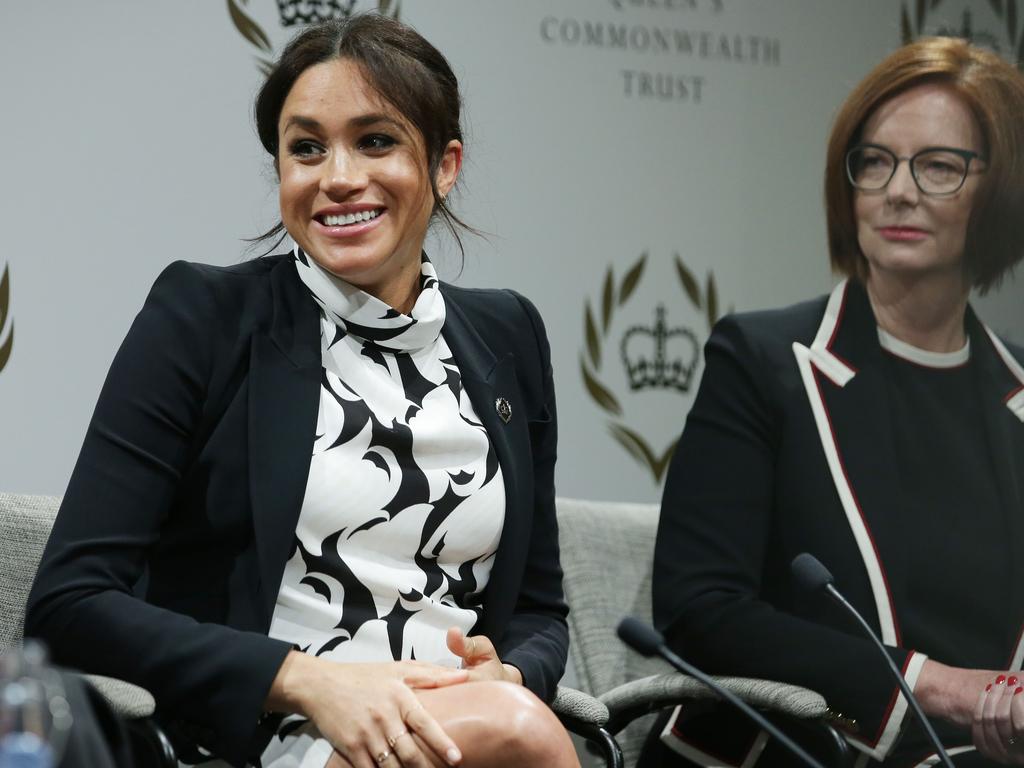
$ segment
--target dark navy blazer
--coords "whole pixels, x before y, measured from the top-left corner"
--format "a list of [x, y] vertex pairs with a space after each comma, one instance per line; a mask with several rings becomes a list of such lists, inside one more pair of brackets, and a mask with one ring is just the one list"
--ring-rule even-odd
[[[924, 535], [947, 535], [946, 531], [908, 530], [899, 512], [902, 495], [912, 493], [898, 475], [886, 382], [887, 368], [867, 294], [858, 283], [844, 282], [829, 296], [784, 309], [733, 316], [720, 321], [707, 344], [705, 374], [668, 474], [658, 533], [654, 570], [654, 618], [676, 650], [715, 673], [775, 679], [818, 690], [842, 719], [855, 746], [879, 759], [886, 755], [899, 734], [906, 706], [870, 642], [859, 637], [849, 618], [831, 603], [801, 596], [788, 567], [795, 555], [810, 551], [833, 571], [838, 586], [881, 635], [897, 665], [914, 677], [925, 658], [901, 646], [900, 611], [907, 604], [909, 577], [903, 551]], [[1012, 526], [1011, 542], [1024, 538], [1024, 350], [1005, 345], [968, 310], [966, 325], [979, 382], [998, 491]], [[1007, 607], [1006, 667], [1020, 668], [1024, 648], [1019, 629], [1024, 618], [1024, 560], [1014, 557], [1012, 578], [978, 598], [998, 600]]]
[[[177, 261], [159, 277], [110, 368], [29, 600], [25, 634], [45, 639], [59, 663], [137, 683], [155, 694], [159, 717], [183, 749], [195, 742], [236, 765], [254, 758], [264, 746], [272, 725], [262, 713], [264, 700], [290, 645], [266, 637], [303, 500], [316, 426], [322, 366], [317, 308], [287, 256], [275, 256], [224, 268]], [[466, 290], [442, 284], [447, 311], [443, 334], [461, 370], [463, 384], [497, 452], [506, 490], [506, 519], [476, 632], [492, 638], [503, 661], [520, 668], [526, 687], [549, 701], [563, 671], [568, 644], [554, 505], [556, 422], [549, 347], [542, 323], [533, 305], [511, 290]], [[495, 399], [506, 398], [512, 406], [508, 424], [496, 412]]]

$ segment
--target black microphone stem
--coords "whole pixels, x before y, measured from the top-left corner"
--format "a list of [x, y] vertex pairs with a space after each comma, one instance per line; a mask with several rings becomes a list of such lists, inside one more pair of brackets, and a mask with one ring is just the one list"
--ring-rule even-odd
[[830, 597], [844, 607], [848, 613], [855, 617], [867, 636], [875, 643], [888, 664], [904, 696], [935, 747], [942, 764], [948, 768], [955, 768], [928, 719], [924, 714], [906, 682], [901, 671], [897, 667], [886, 649], [862, 616], [830, 582], [824, 586]]
[[766, 730], [807, 764], [815, 768], [823, 768], [822, 764], [812, 757], [784, 733], [766, 721], [764, 717], [745, 702], [730, 691], [719, 685], [702, 671], [685, 661], [671, 650], [666, 644], [662, 643], [658, 648], [658, 652], [675, 666], [705, 685], [709, 689], [722, 697], [749, 717], [756, 723]]

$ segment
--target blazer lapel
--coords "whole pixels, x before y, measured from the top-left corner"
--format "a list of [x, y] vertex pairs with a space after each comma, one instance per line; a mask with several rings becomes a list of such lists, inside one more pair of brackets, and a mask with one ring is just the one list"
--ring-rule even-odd
[[[905, 494], [902, 479], [896, 469], [897, 462], [886, 361], [878, 339], [877, 324], [866, 293], [859, 284], [850, 284], [845, 311], [830, 348], [833, 354], [845, 360], [858, 372], [844, 387], [823, 384], [824, 398], [846, 474], [872, 542], [880, 576], [892, 614], [892, 642], [898, 645], [901, 641], [896, 605], [905, 605], [909, 579], [905, 569], [906, 559], [900, 554], [907, 541], [913, 540], [914, 532], [906, 528], [904, 520]], [[882, 596], [876, 596], [876, 602], [882, 602]]]
[[878, 620], [878, 628], [884, 642], [898, 645], [900, 636], [895, 607], [905, 595], [906, 580], [899, 548], [908, 536], [901, 523], [903, 488], [895, 467], [895, 452], [884, 372], [874, 316], [861, 286], [845, 281], [834, 290], [816, 338], [809, 348], [794, 343], [795, 353], [836, 490], [869, 577]]
[[291, 261], [284, 261], [271, 272], [271, 287], [274, 310], [270, 329], [252, 336], [248, 413], [249, 427], [249, 477], [255, 536], [261, 576], [260, 592], [266, 624], [269, 628], [285, 562], [291, 549], [305, 491], [317, 421], [320, 376], [322, 367], [319, 338], [319, 321], [316, 306], [295, 274]]
[[[460, 369], [463, 385], [493, 445], [501, 468], [506, 497], [504, 522], [498, 550], [491, 573], [487, 592], [492, 595], [518, 595], [528, 532], [527, 526], [529, 489], [520, 488], [521, 478], [525, 476], [519, 463], [529, 456], [528, 434], [516, 377], [514, 356], [509, 353], [498, 359], [476, 331], [460, 306], [446, 293], [446, 318], [443, 333]], [[503, 625], [513, 605], [498, 605], [488, 599], [480, 629], [485, 634], [490, 634], [490, 628]], [[504, 398], [512, 410], [507, 422], [498, 414], [498, 398]]]

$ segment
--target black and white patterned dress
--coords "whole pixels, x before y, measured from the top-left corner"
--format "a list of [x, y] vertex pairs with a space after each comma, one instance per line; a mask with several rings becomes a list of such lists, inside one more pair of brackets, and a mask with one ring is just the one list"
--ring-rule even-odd
[[[290, 558], [285, 569], [269, 633], [310, 654], [345, 663], [413, 659], [454, 666], [459, 662], [446, 648], [447, 627], [458, 626], [467, 634], [476, 622], [504, 522], [505, 493], [495, 451], [462, 386], [459, 370], [441, 333], [446, 311], [433, 266], [423, 259], [419, 295], [410, 315], [403, 315], [377, 299], [341, 281], [296, 248], [295, 268], [321, 309], [322, 378], [317, 427], [308, 481]], [[264, 768], [321, 768], [332, 751], [307, 722], [287, 720], [262, 756]]]

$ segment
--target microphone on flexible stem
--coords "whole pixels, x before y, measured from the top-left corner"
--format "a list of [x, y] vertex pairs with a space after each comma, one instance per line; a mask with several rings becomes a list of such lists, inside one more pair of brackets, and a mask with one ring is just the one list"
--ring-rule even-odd
[[893, 660], [873, 630], [861, 615], [834, 586], [834, 579], [830, 571], [814, 556], [806, 552], [796, 556], [791, 564], [791, 570], [798, 584], [811, 592], [823, 589], [830, 597], [856, 619], [865, 634], [873, 641], [926, 733], [942, 763], [947, 768], [955, 768], [932, 726]]
[[706, 674], [684, 660], [668, 648], [662, 634], [649, 625], [632, 616], [623, 619], [618, 625], [617, 632], [620, 639], [633, 649], [645, 657], [658, 656], [666, 661], [678, 671], [694, 678], [740, 710], [812, 768], [823, 768], [822, 765], [775, 726], [769, 722], [758, 712], [731, 692], [721, 686]]

